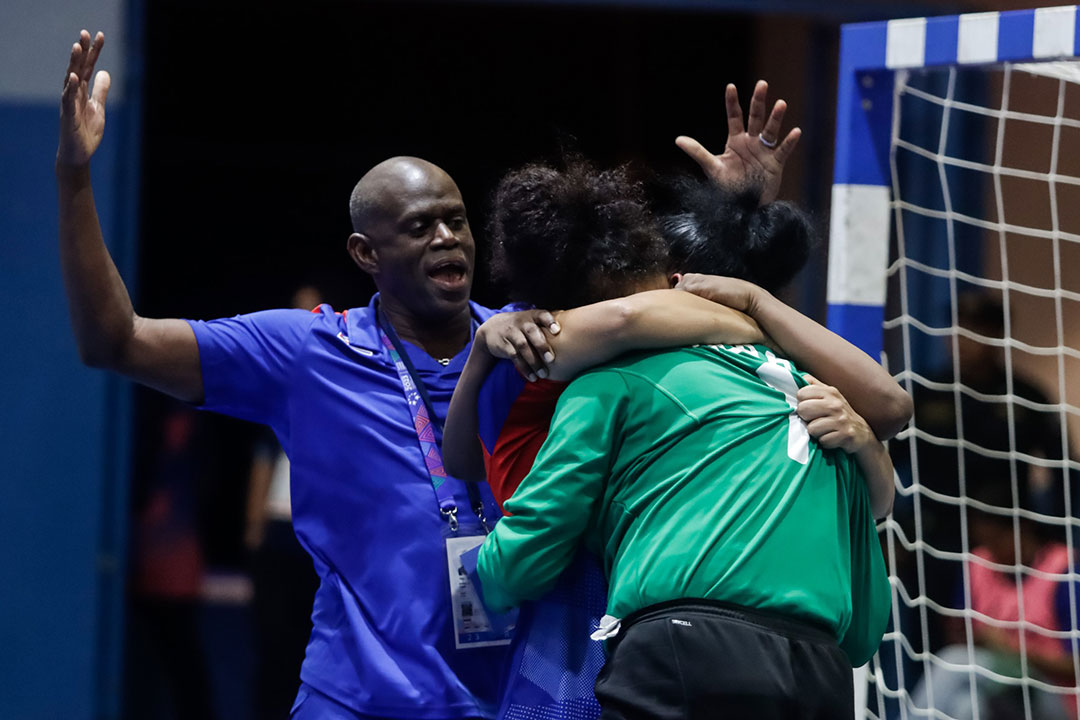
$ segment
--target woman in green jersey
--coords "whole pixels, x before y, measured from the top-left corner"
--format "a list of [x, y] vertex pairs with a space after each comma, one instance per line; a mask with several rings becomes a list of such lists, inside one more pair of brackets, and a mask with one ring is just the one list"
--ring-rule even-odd
[[[851, 661], [862, 662], [877, 646], [887, 615], [889, 597], [866, 483], [853, 457], [812, 441], [806, 421], [794, 413], [796, 394], [807, 383], [792, 365], [764, 346], [711, 346], [627, 356], [583, 374], [563, 392], [547, 440], [533, 468], [506, 505], [508, 513], [485, 543], [478, 562], [486, 600], [493, 606], [509, 606], [540, 595], [552, 585], [582, 541], [601, 557], [610, 585], [608, 634], [610, 658], [596, 685], [606, 717], [834, 717], [851, 711]], [[496, 214], [508, 221], [501, 242], [536, 244], [559, 238], [533, 261], [562, 274], [536, 272], [537, 277], [560, 278], [565, 298], [550, 295], [549, 305], [565, 307], [669, 285], [666, 253], [626, 253], [627, 245], [663, 247], [658, 227], [641, 211], [640, 195], [624, 176], [575, 167], [565, 172], [531, 167], [506, 179]], [[891, 484], [882, 482], [887, 458], [865, 423], [840, 441], [871, 469], [876, 505], [887, 511]], [[749, 212], [736, 223], [748, 244], [768, 237], [767, 221], [785, 222], [783, 208]], [[759, 298], [744, 286], [689, 277], [683, 283], [711, 296], [746, 292], [749, 302]]]

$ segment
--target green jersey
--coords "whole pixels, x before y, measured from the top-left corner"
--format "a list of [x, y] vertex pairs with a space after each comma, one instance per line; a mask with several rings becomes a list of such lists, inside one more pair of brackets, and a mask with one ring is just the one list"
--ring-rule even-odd
[[792, 365], [762, 346], [701, 346], [656, 353], [627, 355], [578, 377], [560, 397], [549, 435], [530, 472], [505, 506], [508, 513], [482, 545], [478, 566], [486, 602], [493, 607], [507, 607], [542, 596], [568, 564], [581, 540], [601, 558], [610, 584], [608, 612], [616, 618], [667, 600], [706, 598], [777, 613], [831, 629], [854, 665], [862, 665], [877, 649], [888, 618], [890, 592], [864, 480], [850, 455], [820, 448], [795, 412], [797, 389], [806, 383]]

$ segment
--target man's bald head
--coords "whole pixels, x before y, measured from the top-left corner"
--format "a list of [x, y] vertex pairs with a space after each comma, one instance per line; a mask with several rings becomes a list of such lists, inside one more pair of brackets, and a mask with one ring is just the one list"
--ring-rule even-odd
[[434, 164], [420, 158], [405, 156], [398, 156], [386, 160], [371, 168], [359, 181], [354, 188], [350, 197], [350, 214], [354, 232], [367, 233], [373, 222], [396, 216], [409, 199], [420, 194], [440, 193], [450, 189], [460, 194], [452, 178], [443, 170]]
[[401, 318], [409, 315], [411, 323], [427, 325], [445, 323], [448, 318], [468, 318], [468, 300], [474, 266], [475, 246], [459, 189], [447, 173], [432, 163], [413, 157], [395, 157], [378, 164], [365, 174], [354, 188], [350, 200], [350, 210], [354, 231], [347, 243], [347, 250], [359, 267], [373, 278], [380, 293], [382, 304]]

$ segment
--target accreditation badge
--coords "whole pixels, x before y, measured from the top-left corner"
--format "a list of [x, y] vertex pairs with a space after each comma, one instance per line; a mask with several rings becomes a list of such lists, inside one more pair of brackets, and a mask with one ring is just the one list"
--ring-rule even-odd
[[510, 643], [517, 620], [518, 609], [502, 614], [490, 613], [482, 601], [475, 570], [478, 551], [486, 536], [482, 535], [465, 535], [446, 538], [448, 570], [455, 634], [455, 648], [462, 649], [506, 645]]

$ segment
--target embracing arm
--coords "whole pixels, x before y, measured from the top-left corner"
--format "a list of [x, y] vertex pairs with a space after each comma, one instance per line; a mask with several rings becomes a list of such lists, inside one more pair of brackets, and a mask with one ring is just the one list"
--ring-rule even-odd
[[751, 283], [736, 279], [687, 273], [677, 287], [716, 302], [744, 311], [758, 322], [764, 331], [786, 355], [827, 384], [835, 386], [859, 415], [865, 419], [878, 439], [885, 440], [895, 435], [910, 419], [913, 409], [912, 399], [878, 362], [844, 339], [785, 304], [766, 291]]
[[485, 470], [479, 436], [478, 401], [481, 388], [496, 359], [480, 342], [480, 331], [478, 331], [468, 359], [453, 393], [443, 434], [442, 449], [444, 467], [450, 475], [466, 481], [479, 482], [485, 480]]
[[447, 419], [442, 448], [445, 468], [452, 476], [477, 482], [484, 479], [482, 450], [477, 436], [478, 426], [477, 402], [481, 388], [497, 357], [511, 359], [525, 378], [568, 381], [583, 371], [632, 350], [662, 348], [709, 343], [742, 344], [760, 342], [765, 338], [756, 323], [743, 313], [679, 290], [655, 290], [597, 303], [554, 314], [536, 310], [496, 315], [479, 328], [470, 355], [454, 392]]
[[653, 290], [556, 313], [561, 332], [550, 340], [556, 357], [550, 365], [550, 378], [556, 380], [570, 380], [583, 370], [608, 361], [628, 351], [665, 348], [699, 344], [744, 344], [761, 342], [765, 338], [757, 323], [741, 312], [688, 293], [672, 290]]
[[96, 75], [92, 96], [89, 91], [94, 66], [105, 40], [99, 32], [93, 42], [85, 29], [72, 49], [61, 102], [60, 135], [56, 164], [58, 190], [60, 259], [73, 329], [81, 358], [86, 365], [114, 370], [185, 401], [196, 402], [202, 400], [203, 390], [197, 343], [191, 327], [183, 320], [159, 320], [143, 318], [135, 314], [128, 293], [103, 240], [91, 187], [89, 162], [103, 135], [105, 103], [111, 79], [103, 70]]
[[894, 468], [885, 445], [877, 439], [866, 420], [853, 410], [851, 406], [837, 388], [826, 385], [810, 376], [810, 384], [800, 389], [797, 395], [798, 402], [797, 413], [807, 424], [808, 432], [825, 448], [838, 448], [854, 456], [866, 482], [871, 510], [875, 519], [881, 519], [891, 511], [895, 495]]
[[475, 335], [469, 357], [456, 386], [450, 404], [443, 434], [442, 450], [444, 467], [449, 474], [463, 480], [479, 482], [485, 479], [482, 449], [478, 435], [479, 423], [478, 402], [481, 389], [496, 360], [500, 358], [510, 359], [521, 374], [530, 380], [548, 377], [548, 363], [555, 357], [548, 340], [561, 332], [551, 312], [543, 310], [497, 313], [481, 325]]
[[867, 485], [870, 497], [871, 509], [876, 520], [880, 520], [891, 512], [895, 496], [894, 469], [891, 458], [885, 445], [874, 437], [854, 453]]

